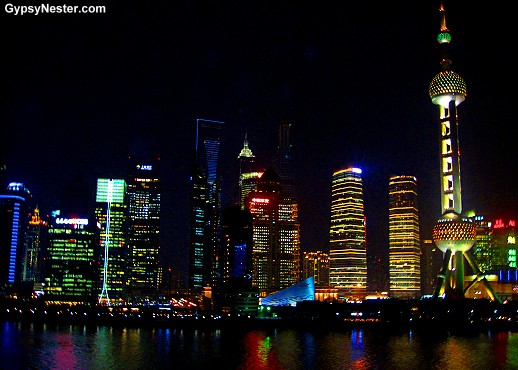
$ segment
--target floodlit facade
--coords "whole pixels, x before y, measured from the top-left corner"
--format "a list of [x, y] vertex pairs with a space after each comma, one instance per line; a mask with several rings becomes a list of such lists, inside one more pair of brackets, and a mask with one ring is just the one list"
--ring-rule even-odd
[[394, 298], [409, 299], [419, 298], [421, 294], [420, 257], [421, 252], [420, 247], [419, 220], [418, 214], [417, 189], [417, 181], [415, 177], [411, 176], [392, 176], [389, 181], [389, 260], [390, 296]]
[[127, 293], [130, 298], [144, 298], [156, 294], [158, 287], [158, 272], [160, 237], [160, 219], [161, 201], [160, 180], [158, 174], [158, 161], [135, 164], [127, 182], [128, 222], [129, 229], [128, 234], [127, 285]]
[[332, 179], [330, 245], [329, 261], [330, 265], [330, 285], [339, 289], [339, 298], [362, 298], [366, 295], [367, 281], [366, 229], [364, 210], [362, 172], [359, 168], [351, 167], [334, 172]]
[[126, 286], [126, 263], [128, 252], [127, 237], [128, 233], [127, 224], [127, 204], [125, 203], [126, 189], [126, 181], [123, 179], [114, 179], [98, 178], [97, 184], [95, 214], [96, 220], [100, 227], [100, 253], [101, 276], [102, 288], [100, 294], [100, 303], [107, 304], [125, 299]]

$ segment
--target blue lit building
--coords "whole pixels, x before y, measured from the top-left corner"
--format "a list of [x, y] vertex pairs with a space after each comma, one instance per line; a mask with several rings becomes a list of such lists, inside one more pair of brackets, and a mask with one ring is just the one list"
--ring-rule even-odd
[[31, 196], [29, 190], [21, 183], [13, 182], [0, 192], [0, 286], [5, 287], [11, 287], [22, 282], [23, 266], [23, 261], [25, 253], [25, 236], [27, 224], [27, 219], [28, 201]]
[[315, 291], [314, 276], [312, 276], [304, 280], [303, 280], [296, 284], [261, 299], [260, 306], [296, 306], [297, 302], [310, 301], [315, 300]]
[[199, 292], [205, 287], [216, 287], [220, 280], [219, 248], [221, 241], [221, 168], [222, 144], [224, 123], [212, 120], [198, 119], [196, 123], [196, 140], [195, 155], [191, 180], [191, 192], [189, 246], [188, 285], [190, 290]]

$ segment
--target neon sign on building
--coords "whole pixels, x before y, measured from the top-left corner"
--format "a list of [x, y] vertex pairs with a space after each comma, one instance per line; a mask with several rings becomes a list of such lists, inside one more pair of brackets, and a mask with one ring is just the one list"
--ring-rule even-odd
[[266, 204], [269, 203], [270, 199], [264, 198], [252, 198], [252, 202], [258, 203], [262, 203]]
[[74, 218], [71, 219], [67, 218], [57, 218], [56, 220], [56, 224], [78, 225], [88, 225], [88, 219]]

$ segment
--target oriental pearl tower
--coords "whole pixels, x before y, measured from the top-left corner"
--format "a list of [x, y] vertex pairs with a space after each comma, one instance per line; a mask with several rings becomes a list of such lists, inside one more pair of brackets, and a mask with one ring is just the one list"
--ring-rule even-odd
[[[433, 228], [433, 241], [443, 254], [443, 266], [438, 276], [434, 293], [434, 299], [442, 295], [446, 298], [465, 298], [467, 291], [480, 281], [483, 283], [491, 300], [498, 300], [491, 286], [477, 264], [471, 251], [476, 239], [475, 225], [471, 220], [462, 216], [459, 139], [458, 134], [458, 105], [464, 101], [466, 96], [466, 84], [460, 75], [451, 70], [452, 61], [449, 57], [448, 52], [451, 36], [447, 27], [444, 7], [441, 2], [440, 9], [440, 31], [437, 37], [441, 53], [441, 71], [432, 80], [429, 86], [429, 94], [433, 104], [437, 105], [439, 118], [440, 146], [440, 171], [441, 203], [442, 215]], [[473, 280], [465, 286], [464, 258], [468, 262], [474, 273]]]

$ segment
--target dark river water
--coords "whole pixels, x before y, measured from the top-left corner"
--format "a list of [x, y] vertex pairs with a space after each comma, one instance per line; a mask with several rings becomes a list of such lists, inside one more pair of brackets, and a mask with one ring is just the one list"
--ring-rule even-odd
[[518, 369], [518, 332], [490, 332], [465, 335], [442, 333], [404, 331], [393, 333], [369, 329], [330, 330], [323, 328], [318, 330], [292, 329], [250, 329], [240, 328], [210, 329], [131, 328], [98, 326], [20, 323], [6, 321], [0, 323], [0, 369], [7, 369], [323, 369], [327, 370], [338, 369]]

